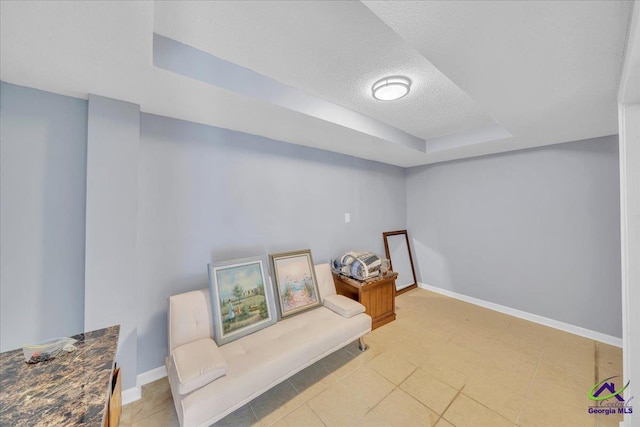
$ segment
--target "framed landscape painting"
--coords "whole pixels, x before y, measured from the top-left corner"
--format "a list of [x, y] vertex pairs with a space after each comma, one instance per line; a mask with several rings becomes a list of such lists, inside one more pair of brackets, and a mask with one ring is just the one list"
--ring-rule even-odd
[[310, 250], [301, 250], [297, 251], [275, 254], [270, 255], [275, 291], [275, 295], [278, 301], [279, 313], [280, 318], [284, 318], [320, 306], [321, 304], [320, 296], [315, 274], [314, 266]]
[[272, 290], [267, 281], [269, 276], [266, 272], [266, 256], [255, 257], [209, 264], [209, 283], [213, 317], [214, 339], [219, 346], [257, 331], [276, 322], [276, 313]]

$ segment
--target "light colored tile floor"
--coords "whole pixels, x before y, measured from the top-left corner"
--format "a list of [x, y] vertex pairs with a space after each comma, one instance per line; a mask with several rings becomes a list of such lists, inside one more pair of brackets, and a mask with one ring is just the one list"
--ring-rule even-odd
[[[290, 378], [218, 422], [214, 426], [387, 426], [492, 427], [503, 426], [586, 427], [617, 426], [621, 416], [588, 415], [588, 392], [597, 381], [621, 373], [622, 361], [621, 349], [499, 313], [417, 288], [400, 296], [396, 300], [397, 320], [374, 331], [364, 338], [371, 348], [362, 354], [354, 342]], [[123, 408], [121, 426], [173, 427], [179, 425], [166, 378], [142, 387], [142, 399]]]

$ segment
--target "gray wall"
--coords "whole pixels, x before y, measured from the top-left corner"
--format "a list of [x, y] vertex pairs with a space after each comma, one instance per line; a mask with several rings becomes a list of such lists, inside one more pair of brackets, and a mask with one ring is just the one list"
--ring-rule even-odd
[[[138, 248], [139, 301], [138, 308], [138, 371], [142, 372], [162, 365], [167, 350], [166, 325], [167, 296], [207, 286], [207, 263], [266, 253], [311, 248], [314, 262], [321, 263], [349, 249], [362, 248], [384, 253], [381, 232], [405, 227], [406, 208], [404, 169], [319, 150], [274, 141], [240, 133], [142, 113], [140, 150]], [[345, 212], [351, 213], [351, 223], [344, 224]]]
[[83, 331], [85, 216], [85, 193], [87, 118], [87, 101], [80, 100], [0, 82], [0, 275], [0, 352], [54, 337], [75, 334]]
[[[272, 252], [310, 248], [317, 264], [352, 248], [367, 248], [383, 253], [381, 232], [405, 227], [406, 209], [404, 169], [203, 125], [141, 114], [138, 179], [130, 178], [132, 187], [138, 191], [136, 305], [134, 314], [124, 303], [111, 308], [114, 323], [136, 316], [138, 333], [138, 373], [161, 366], [166, 352], [166, 300], [169, 295], [207, 286], [207, 262]], [[1, 328], [2, 350], [20, 347], [23, 343], [83, 332], [85, 308], [92, 314], [101, 308], [85, 307], [85, 215], [87, 167], [87, 101], [1, 83], [2, 188]], [[351, 213], [351, 223], [344, 224], [345, 212]], [[106, 136], [114, 128], [101, 130]]]
[[122, 370], [122, 388], [128, 389], [136, 386], [137, 356], [137, 199], [138, 163], [140, 132], [140, 110], [138, 105], [90, 94], [88, 104], [87, 170], [85, 272], [84, 321], [88, 331], [119, 324], [120, 330], [116, 359]]
[[420, 282], [618, 337], [621, 333], [620, 237], [618, 151], [617, 135], [535, 149], [413, 168], [407, 170], [407, 220]]
[[[211, 127], [141, 113], [137, 182], [131, 177], [131, 185], [137, 187], [137, 308], [122, 313], [122, 317], [137, 317], [138, 373], [161, 366], [166, 352], [166, 299], [169, 295], [207, 286], [207, 262], [310, 247], [316, 262], [324, 262], [350, 248], [364, 248], [383, 253], [381, 232], [408, 227], [421, 282], [620, 337], [619, 209], [617, 137], [610, 137], [404, 170], [400, 168]], [[87, 102], [3, 83], [0, 87], [1, 186], [0, 347], [4, 350], [55, 336], [74, 334], [83, 330], [84, 298]], [[344, 224], [344, 212], [351, 213], [352, 223]]]

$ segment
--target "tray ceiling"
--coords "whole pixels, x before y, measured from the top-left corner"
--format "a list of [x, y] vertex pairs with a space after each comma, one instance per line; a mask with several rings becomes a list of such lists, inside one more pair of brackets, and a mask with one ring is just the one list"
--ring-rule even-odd
[[[454, 159], [607, 135], [617, 133], [617, 90], [631, 3], [622, 1], [590, 2], [353, 2], [349, 1], [285, 2], [77, 2], [0, 2], [0, 78], [4, 81], [86, 99], [90, 92], [139, 104], [142, 111], [207, 124], [406, 167]], [[382, 76], [404, 74], [414, 82], [408, 97], [384, 103], [371, 98], [371, 85]], [[159, 37], [175, 43], [172, 50], [159, 50]], [[172, 63], [172, 55], [191, 55], [191, 62]], [[196, 75], [198, 68], [212, 73]]]

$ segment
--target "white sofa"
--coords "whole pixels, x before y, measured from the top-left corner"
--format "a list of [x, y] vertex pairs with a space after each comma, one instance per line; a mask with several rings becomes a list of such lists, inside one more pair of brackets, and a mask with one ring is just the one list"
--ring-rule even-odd
[[[323, 306], [280, 321], [262, 330], [219, 347], [213, 341], [211, 306], [208, 289], [194, 291], [169, 297], [168, 328], [169, 355], [166, 360], [168, 375], [175, 406], [181, 427], [207, 426], [222, 418], [301, 370], [368, 333], [371, 329], [371, 318], [365, 313], [362, 305], [336, 293], [329, 265], [324, 264], [315, 266]], [[365, 343], [360, 341], [362, 351]]]

